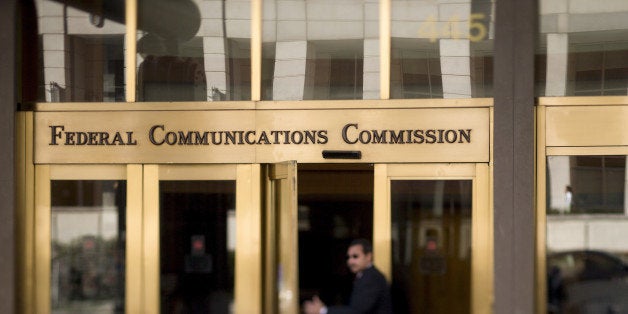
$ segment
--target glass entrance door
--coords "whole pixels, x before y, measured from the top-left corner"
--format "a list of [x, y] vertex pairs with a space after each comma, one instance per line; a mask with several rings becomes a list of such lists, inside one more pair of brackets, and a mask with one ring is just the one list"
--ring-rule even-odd
[[25, 250], [34, 254], [33, 265], [26, 266], [24, 278], [31, 278], [23, 284], [32, 287], [27, 296], [29, 312], [40, 313], [262, 313], [262, 271], [261, 244], [262, 240], [261, 165], [238, 165], [36, 165], [35, 170], [35, 198], [34, 211], [26, 211], [23, 227], [31, 241], [26, 241]]
[[488, 200], [488, 168], [485, 164], [429, 165], [375, 165], [374, 253], [376, 263], [386, 274], [391, 282], [394, 312], [403, 313], [481, 313], [490, 312], [491, 278], [490, 228], [491, 224]]
[[146, 290], [146, 313], [259, 313], [261, 306], [260, 290], [261, 276], [261, 251], [259, 247], [261, 232], [259, 196], [260, 167], [256, 165], [145, 165], [144, 170], [144, 242], [146, 263], [144, 267]]
[[264, 294], [264, 313], [299, 313], [299, 302], [298, 278], [299, 273], [297, 259], [298, 250], [297, 207], [297, 164], [294, 160], [280, 163], [264, 165], [264, 198], [265, 202], [264, 215], [264, 282], [263, 286]]
[[[80, 306], [82, 312], [105, 308], [106, 313], [299, 313], [300, 298], [324, 292], [312, 290], [321, 284], [309, 277], [308, 285], [300, 285], [299, 254], [310, 252], [312, 239], [299, 244], [299, 237], [315, 231], [316, 215], [329, 215], [335, 226], [329, 236], [344, 239], [359, 236], [373, 239], [375, 264], [392, 284], [396, 312], [419, 313], [488, 313], [492, 292], [492, 216], [489, 202], [490, 180], [487, 164], [380, 164], [359, 166], [307, 166], [303, 168], [303, 194], [298, 194], [296, 161], [275, 164], [209, 165], [40, 165], [36, 167], [36, 200], [33, 222], [35, 264], [33, 268], [33, 311], [39, 313], [69, 313]], [[350, 217], [368, 214], [373, 223], [356, 224], [361, 220]], [[342, 304], [342, 293], [328, 299]]]
[[35, 169], [35, 201], [34, 212], [25, 211], [24, 227], [29, 238], [32, 236], [34, 247], [27, 241], [24, 248], [33, 252], [33, 264], [27, 267], [23, 278], [31, 278], [32, 295], [25, 295], [25, 300], [34, 300], [27, 305], [26, 311], [34, 313], [131, 313], [140, 309], [136, 298], [142, 289], [138, 285], [140, 239], [134, 236], [129, 237], [138, 227], [137, 213], [141, 210], [131, 196], [142, 192], [136, 189], [138, 176], [134, 175], [140, 166], [108, 165], [38, 165]]
[[395, 307], [399, 312], [410, 313], [428, 312], [433, 313], [470, 313], [471, 244], [472, 198], [471, 180], [391, 180], [392, 250], [392, 287]]

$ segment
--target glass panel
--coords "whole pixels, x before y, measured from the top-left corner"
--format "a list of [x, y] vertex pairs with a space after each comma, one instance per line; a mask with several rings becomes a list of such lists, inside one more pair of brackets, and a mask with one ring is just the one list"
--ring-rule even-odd
[[341, 99], [379, 99], [379, 43], [378, 18], [379, 2], [375, 0], [353, 0], [337, 1], [331, 0], [309, 1], [283, 1], [271, 0], [264, 1], [263, 20], [262, 100]]
[[200, 101], [249, 100], [251, 79], [250, 44], [250, 0], [227, 1], [217, 0], [202, 1], [184, 0], [174, 1], [166, 0], [139, 1], [138, 28], [140, 32], [138, 36], [138, 91], [137, 96], [139, 101]]
[[628, 236], [628, 208], [626, 200], [626, 183], [628, 179], [626, 171], [626, 156], [549, 156], [547, 160], [547, 255], [548, 313], [593, 313], [622, 312], [628, 308], [628, 244], [625, 240]]
[[447, 3], [420, 1], [392, 0], [391, 76], [390, 87], [391, 98], [457, 98], [492, 97], [494, 13], [495, 0], [470, 0]]
[[628, 95], [628, 35], [628, 21], [625, 17], [628, 13], [628, 3], [620, 1], [598, 6], [586, 1], [569, 1], [561, 3], [551, 0], [540, 0], [539, 36], [537, 54], [536, 72], [541, 74], [536, 76], [536, 93], [540, 96], [583, 96]]
[[472, 200], [472, 180], [392, 180], [391, 186], [392, 232], [392, 253], [393, 271], [392, 286], [394, 313], [470, 313], [471, 255], [471, 222]]
[[47, 102], [106, 102], [125, 101], [124, 55], [125, 15], [125, 1], [42, 0], [36, 1], [38, 18], [39, 38], [39, 63], [38, 101]]
[[301, 303], [317, 294], [327, 306], [348, 305], [354, 276], [346, 265], [346, 252], [351, 241], [360, 238], [372, 239], [373, 230], [373, 169], [369, 166], [346, 168], [327, 169], [321, 166], [311, 167], [300, 165], [298, 174], [299, 180], [298, 192], [299, 212], [299, 283]]
[[52, 248], [51, 283], [52, 313], [124, 313], [126, 202], [126, 181], [87, 181], [53, 180], [51, 184], [51, 244]]
[[235, 252], [235, 181], [160, 181], [160, 207], [161, 309], [161, 313], [233, 313]]

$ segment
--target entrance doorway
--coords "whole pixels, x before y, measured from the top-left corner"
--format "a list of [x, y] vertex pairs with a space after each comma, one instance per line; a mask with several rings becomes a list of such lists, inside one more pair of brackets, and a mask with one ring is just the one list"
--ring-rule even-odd
[[299, 237], [299, 294], [302, 302], [317, 295], [328, 305], [347, 304], [352, 286], [353, 276], [346, 266], [346, 250], [351, 241], [357, 238], [372, 239], [373, 221], [373, 166], [368, 164], [298, 164], [298, 231]]
[[[296, 313], [304, 300], [318, 294], [329, 306], [348, 303], [354, 277], [346, 267], [346, 248], [353, 239], [362, 238], [372, 240], [375, 264], [392, 284], [395, 311], [408, 313], [489, 312], [492, 282], [491, 215], [488, 199], [489, 182], [488, 165], [481, 164], [299, 164], [289, 162], [280, 164], [206, 165], [42, 165], [36, 167], [37, 181], [33, 231], [35, 259], [33, 278], [40, 278], [32, 298], [37, 313], [50, 313], [69, 306], [105, 304], [114, 312], [176, 313], [181, 312]], [[107, 253], [120, 272], [100, 281], [86, 280], [95, 268], [82, 267], [81, 281], [71, 271], [81, 260], [64, 259], [63, 248], [76, 244], [84, 250], [74, 255], [82, 258], [100, 236], [118, 253]], [[93, 282], [101, 282], [101, 292], [111, 296], [106, 302], [97, 294], [92, 301], [85, 302]], [[84, 217], [81, 224], [65, 223], [79, 216]], [[82, 243], [68, 238], [77, 233]]]

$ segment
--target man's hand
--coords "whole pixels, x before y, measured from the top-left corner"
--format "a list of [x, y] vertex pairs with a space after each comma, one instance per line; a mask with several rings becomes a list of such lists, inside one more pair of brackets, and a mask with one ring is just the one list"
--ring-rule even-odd
[[304, 302], [303, 309], [305, 314], [320, 314], [322, 309], [325, 307], [325, 304], [321, 301], [319, 297], [315, 295], [312, 299], [313, 300]]

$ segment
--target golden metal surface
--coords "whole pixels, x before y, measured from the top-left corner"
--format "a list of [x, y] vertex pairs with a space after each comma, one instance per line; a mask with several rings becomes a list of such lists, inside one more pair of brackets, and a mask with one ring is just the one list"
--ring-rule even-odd
[[230, 101], [226, 102], [135, 102], [137, 103], [122, 102], [108, 103], [110, 102], [92, 103], [82, 103], [78, 102], [70, 103], [34, 103], [34, 112], [95, 112], [108, 112], [121, 111], [125, 112], [134, 111], [191, 111], [214, 110], [250, 110], [255, 109], [255, 102], [247, 101]]
[[375, 168], [373, 241], [374, 245], [374, 263], [385, 275], [389, 280], [392, 276], [391, 247], [391, 225], [390, 184], [391, 180], [429, 180], [440, 179], [445, 180], [462, 179], [473, 180], [472, 237], [472, 263], [471, 298], [471, 307], [472, 313], [491, 313], [493, 298], [493, 214], [490, 196], [490, 176], [491, 170], [488, 163], [471, 164], [376, 164]]
[[628, 106], [564, 106], [562, 107], [547, 107], [545, 111], [546, 119], [546, 146], [553, 147], [586, 146], [628, 146]]
[[392, 280], [392, 246], [391, 229], [392, 223], [390, 205], [390, 182], [388, 176], [388, 164], [374, 164], [374, 192], [373, 225], [373, 261], [376, 267], [382, 272], [389, 282]]
[[16, 263], [17, 270], [16, 277], [16, 289], [19, 296], [16, 305], [18, 313], [33, 313], [35, 301], [34, 295], [35, 281], [34, 269], [35, 261], [34, 239], [35, 225], [34, 218], [35, 198], [35, 169], [33, 161], [32, 140], [33, 124], [32, 126], [33, 116], [32, 112], [16, 112], [16, 154], [15, 158], [16, 162], [16, 244], [17, 242]]
[[391, 45], [391, 0], [379, 0], [379, 34], [380, 56], [380, 99], [390, 99], [390, 75]]
[[284, 101], [239, 101], [195, 102], [157, 102], [123, 103], [118, 102], [84, 103], [79, 102], [67, 103], [33, 103], [34, 112], [57, 111], [76, 111], [80, 112], [95, 111], [184, 111], [215, 110], [279, 110], [284, 109], [288, 110], [301, 109], [366, 109], [379, 108], [384, 109], [407, 108], [457, 108], [476, 107], [481, 108], [493, 106], [493, 98], [468, 98], [464, 99], [399, 99], [377, 100], [336, 100], [332, 101], [326, 100]]
[[125, 166], [113, 165], [55, 165], [50, 168], [50, 175], [52, 180], [125, 180], [127, 172]]
[[211, 165], [211, 167], [200, 165], [191, 165], [159, 165], [159, 179], [162, 180], [236, 180], [237, 175], [236, 166], [223, 164], [219, 165]]
[[261, 239], [260, 182], [259, 165], [188, 165], [144, 165], [144, 210], [143, 221], [144, 237], [143, 246], [144, 262], [142, 266], [143, 275], [144, 305], [146, 314], [159, 312], [160, 300], [159, 280], [160, 276], [160, 266], [159, 221], [160, 217], [159, 198], [159, 181], [167, 180], [182, 181], [205, 180], [236, 180], [236, 244], [235, 299], [234, 306], [237, 313], [256, 313], [254, 309], [261, 309], [261, 290], [253, 287], [261, 287], [261, 262], [260, 243]]
[[265, 165], [264, 177], [264, 200], [265, 206], [264, 213], [264, 245], [263, 303], [264, 313], [299, 313], [298, 256], [297, 177], [296, 161], [285, 162]]
[[235, 299], [234, 303], [235, 313], [244, 313], [257, 314], [262, 313], [262, 240], [262, 236], [261, 175], [261, 168], [259, 164], [237, 165], [236, 196], [236, 234], [235, 281]]
[[125, 21], [126, 25], [125, 44], [125, 94], [126, 102], [136, 102], [136, 80], [137, 58], [137, 29], [138, 11], [137, 0], [125, 0]]
[[606, 96], [602, 97], [539, 97], [539, 104], [536, 109], [536, 158], [535, 162], [536, 230], [536, 274], [535, 278], [536, 290], [536, 313], [545, 313], [547, 309], [546, 270], [546, 238], [547, 234], [546, 197], [547, 182], [546, 167], [546, 157], [554, 155], [628, 155], [628, 105], [628, 96]]
[[143, 250], [142, 279], [143, 277], [142, 290], [143, 294], [142, 299], [144, 306], [144, 313], [160, 313], [160, 223], [159, 200], [159, 172], [158, 165], [144, 165], [143, 184], [143, 202], [144, 206], [143, 211]]
[[266, 164], [263, 168], [264, 184], [263, 205], [264, 203], [263, 232], [264, 236], [263, 243], [263, 266], [262, 283], [263, 287], [262, 291], [263, 295], [263, 313], [267, 314], [272, 313], [276, 313], [278, 309], [277, 284], [277, 268], [278, 256], [277, 252], [278, 248], [277, 238], [278, 240], [277, 227], [277, 210], [275, 205], [276, 201], [273, 184], [271, 184], [270, 171], [271, 165]]
[[34, 231], [35, 235], [35, 270], [34, 275], [35, 296], [34, 313], [43, 314], [50, 313], [51, 307], [50, 286], [51, 288], [51, 239], [50, 226], [51, 214], [50, 166], [46, 165], [35, 166], [35, 227]]
[[126, 259], [125, 264], [125, 312], [130, 314], [143, 312], [142, 294], [144, 288], [142, 274], [143, 265], [142, 246], [142, 231], [143, 211], [142, 207], [143, 199], [143, 193], [142, 189], [143, 179], [143, 169], [142, 165], [127, 165], [126, 169], [127, 187], [126, 229], [126, 234], [125, 238], [126, 246], [125, 255]]
[[264, 101], [256, 103], [256, 109], [340, 109], [396, 109], [429, 108], [485, 108], [493, 106], [493, 99], [489, 98], [469, 98], [467, 99], [397, 99], [375, 100], [338, 100], [332, 101], [320, 100], [294, 101]]
[[628, 146], [617, 146], [597, 147], [593, 146], [585, 147], [581, 146], [567, 147], [546, 147], [545, 151], [547, 156], [556, 156], [579, 155], [599, 156], [602, 155], [628, 155]]
[[547, 197], [546, 193], [547, 189], [545, 139], [546, 122], [545, 109], [542, 105], [536, 108], [536, 124], [535, 167], [536, 171], [535, 180], [535, 193], [536, 207], [535, 211], [536, 219], [536, 276], [535, 281], [536, 301], [536, 313], [547, 313], [547, 297], [546, 246], [546, 219], [546, 201]]
[[491, 314], [494, 301], [494, 297], [495, 293], [494, 288], [494, 271], [495, 267], [494, 260], [494, 205], [494, 151], [493, 147], [494, 139], [494, 108], [490, 107], [490, 145], [491, 149], [490, 156], [490, 161], [488, 165], [488, 184], [487, 189], [489, 216], [489, 220], [486, 226], [488, 230], [490, 244], [489, 248], [490, 250], [486, 255], [490, 257], [486, 263], [489, 270], [490, 279], [484, 296], [487, 299], [484, 301], [489, 303], [491, 307], [491, 311], [486, 312]]
[[493, 224], [493, 212], [490, 203], [490, 171], [487, 163], [479, 163], [475, 165], [475, 176], [473, 180], [472, 236], [471, 291], [472, 313], [491, 313], [493, 302], [493, 240], [492, 236]]
[[418, 164], [398, 165], [400, 164], [389, 165], [387, 173], [388, 177], [402, 180], [405, 179], [411, 179], [415, 177], [420, 177], [423, 179], [442, 178], [451, 179], [470, 178], [474, 176], [476, 172], [476, 168], [475, 164], [469, 163], [458, 163], [452, 164], [436, 163], [434, 164]]
[[608, 105], [628, 105], [628, 96], [576, 96], [572, 97], [538, 97], [538, 104], [541, 106], [585, 106]]
[[262, 0], [251, 0], [251, 100], [261, 100], [261, 74], [262, 42]]
[[[35, 112], [35, 127], [36, 163], [270, 163], [286, 160], [296, 160], [303, 163], [342, 162], [347, 160], [324, 159], [322, 155], [322, 150], [338, 150], [361, 151], [360, 162], [489, 162], [489, 108], [420, 108], [416, 109], [355, 109], [339, 111], [335, 110], [294, 110], [196, 111], [170, 112], [161, 111], [141, 112]], [[95, 136], [105, 131], [110, 140], [119, 135], [124, 145], [76, 145], [77, 132], [96, 132]], [[285, 135], [273, 136], [271, 132], [284, 130], [301, 133], [299, 139], [303, 142], [305, 132], [316, 132], [319, 140], [296, 145], [293, 140], [287, 140]], [[237, 131], [242, 132], [253, 132], [252, 142], [228, 143], [220, 131]], [[364, 144], [359, 141], [364, 131], [374, 138], [373, 132], [381, 132], [388, 129], [389, 137], [385, 143], [374, 143], [366, 139]], [[392, 144], [392, 131], [406, 135], [396, 144]], [[198, 145], [192, 142], [205, 133], [207, 145]], [[268, 134], [268, 144], [256, 144], [263, 134]], [[434, 143], [427, 143], [427, 131], [434, 132]], [[446, 143], [444, 132], [452, 132], [453, 142]], [[204, 132], [213, 132], [219, 139], [218, 145], [211, 144], [214, 136]], [[418, 139], [415, 130], [421, 131], [423, 142], [412, 142]], [[185, 136], [191, 137], [189, 144], [185, 145]], [[68, 141], [65, 134], [74, 136], [72, 141]], [[466, 132], [468, 137], [465, 141], [461, 132]]]
[[271, 190], [273, 194], [276, 218], [276, 227], [278, 248], [277, 267], [280, 273], [277, 278], [278, 309], [278, 313], [285, 314], [298, 313], [299, 309], [298, 242], [298, 220], [297, 187], [297, 165], [294, 161], [271, 164], [270, 179], [271, 185], [275, 187]]
[[[25, 241], [29, 241], [29, 234], [33, 236], [34, 241], [25, 243], [24, 247], [28, 249], [33, 248], [29, 243], [34, 243], [34, 275], [32, 279], [24, 278], [26, 285], [32, 284], [35, 288], [32, 300], [27, 290], [24, 295], [25, 301], [34, 300], [33, 304], [23, 307], [33, 309], [27, 313], [49, 313], [51, 309], [50, 297], [51, 293], [51, 214], [51, 180], [99, 180], [126, 179], [125, 166], [107, 165], [39, 165], [34, 167], [35, 174], [34, 207], [34, 225], [26, 227]], [[127, 297], [137, 297], [137, 290], [127, 290]], [[127, 264], [127, 275], [132, 274], [131, 269]], [[131, 258], [132, 252], [126, 257]]]

